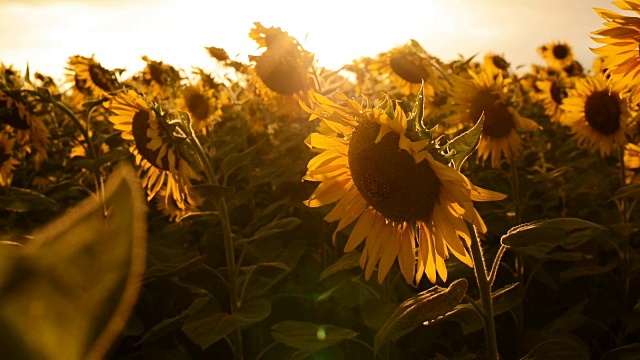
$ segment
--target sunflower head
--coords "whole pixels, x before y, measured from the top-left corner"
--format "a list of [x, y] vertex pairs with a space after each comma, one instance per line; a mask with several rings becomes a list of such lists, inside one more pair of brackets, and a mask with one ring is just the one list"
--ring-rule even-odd
[[0, 132], [0, 187], [6, 187], [10, 186], [14, 170], [19, 163], [17, 159], [13, 157], [14, 148], [15, 144], [15, 139], [5, 132]]
[[[640, 36], [638, 25], [640, 18], [636, 16], [625, 16], [609, 10], [593, 8], [604, 21], [604, 28], [592, 32], [592, 40], [604, 46], [590, 49], [596, 54], [604, 58], [601, 67], [605, 72], [607, 82], [613, 90], [623, 95], [634, 106], [640, 103], [640, 89], [637, 79], [640, 74], [640, 53], [638, 49], [638, 40]], [[628, 1], [612, 1], [620, 10], [632, 10], [636, 15], [640, 15], [640, 7], [637, 0]]]
[[571, 127], [571, 131], [577, 140], [579, 145], [593, 152], [599, 151], [601, 156], [605, 156], [609, 154], [613, 145], [624, 146], [627, 142], [625, 131], [627, 122], [631, 114], [628, 107], [617, 92], [611, 90], [607, 87], [605, 79], [600, 75], [577, 79], [575, 88], [568, 91], [568, 97], [563, 101], [562, 108], [565, 113], [565, 124]]
[[538, 52], [541, 57], [546, 61], [549, 66], [559, 71], [561, 71], [566, 67], [570, 66], [574, 60], [573, 52], [571, 46], [565, 41], [556, 41], [541, 46], [538, 48]]
[[389, 82], [391, 86], [396, 87], [401, 94], [408, 95], [417, 93], [422, 85], [423, 81], [428, 84], [433, 82], [434, 77], [429, 58], [425, 51], [415, 41], [392, 49], [387, 52], [379, 54], [375, 61], [370, 64], [368, 68], [373, 74], [383, 76]]
[[484, 56], [482, 65], [491, 69], [495, 73], [500, 73], [507, 74], [509, 71], [510, 64], [504, 57], [504, 55], [500, 55], [492, 52], [489, 52]]
[[253, 56], [250, 58], [256, 62], [255, 70], [259, 78], [270, 90], [282, 95], [289, 96], [307, 90], [310, 82], [307, 74], [313, 61], [314, 56], [302, 48], [298, 41], [279, 28], [266, 28], [256, 21], [255, 28], [251, 29], [249, 36], [257, 42], [260, 48], [267, 48], [260, 56]]
[[66, 70], [68, 70], [67, 76], [67, 81], [73, 84], [75, 90], [86, 96], [91, 96], [97, 98], [109, 97], [110, 93], [118, 89], [120, 85], [115, 75], [115, 73], [103, 67], [100, 63], [95, 60], [93, 56], [89, 58], [77, 55], [69, 57]]
[[18, 140], [20, 144], [25, 146], [28, 152], [30, 149], [30, 145], [33, 144], [35, 148], [45, 153], [49, 143], [50, 134], [48, 129], [44, 122], [47, 111], [42, 102], [27, 94], [19, 90], [0, 90], [0, 124], [4, 124], [9, 131], [16, 131]]
[[408, 283], [415, 284], [425, 275], [433, 282], [439, 277], [446, 281], [447, 273], [445, 262], [450, 253], [471, 267], [471, 261], [464, 244], [469, 245], [470, 237], [465, 221], [471, 222], [484, 232], [486, 227], [470, 202], [474, 199], [497, 200], [504, 196], [474, 187], [461, 173], [439, 161], [445, 159], [428, 137], [416, 136], [429, 130], [422, 126], [422, 104], [418, 101], [408, 116], [397, 103], [387, 98], [374, 108], [366, 107], [340, 93], [335, 93], [340, 105], [318, 94], [311, 94], [311, 107], [302, 106], [311, 114], [310, 119], [319, 119], [324, 123], [325, 133], [312, 133], [305, 142], [320, 154], [310, 161], [304, 180], [322, 182], [306, 202], [311, 208], [337, 202], [336, 206], [326, 215], [325, 220], [339, 222], [333, 237], [335, 243], [338, 232], [355, 222], [344, 251], [351, 251], [366, 239], [360, 262], [368, 280], [377, 265], [379, 283], [383, 280], [397, 258], [402, 273]]
[[149, 199], [153, 197], [161, 189], [163, 185], [167, 186], [167, 196], [171, 196], [178, 206], [185, 208], [189, 206], [193, 200], [188, 191], [192, 179], [199, 179], [199, 175], [192, 169], [191, 164], [195, 163], [193, 156], [187, 149], [186, 144], [188, 137], [193, 136], [187, 115], [183, 113], [167, 112], [159, 104], [148, 101], [132, 89], [117, 95], [105, 106], [113, 112], [109, 119], [116, 129], [121, 131], [122, 139], [131, 141], [130, 150], [134, 155], [143, 175], [143, 183], [147, 188]]
[[152, 60], [143, 55], [142, 60], [146, 62], [146, 65], [142, 72], [142, 81], [145, 86], [149, 88], [148, 91], [150, 96], [162, 99], [169, 97], [177, 86], [182, 78], [179, 71], [172, 66], [159, 61]]
[[507, 97], [509, 81], [505, 80], [501, 73], [496, 74], [486, 69], [479, 74], [469, 71], [469, 79], [459, 77], [454, 79], [454, 89], [451, 101], [454, 114], [444, 120], [449, 124], [462, 126], [475, 124], [483, 113], [485, 119], [482, 134], [478, 148], [478, 155], [484, 160], [491, 156], [491, 165], [495, 167], [499, 166], [502, 159], [510, 161], [518, 157], [522, 150], [521, 138], [517, 131], [524, 130], [530, 131], [539, 127], [535, 122], [519, 115], [515, 108], [511, 105]]

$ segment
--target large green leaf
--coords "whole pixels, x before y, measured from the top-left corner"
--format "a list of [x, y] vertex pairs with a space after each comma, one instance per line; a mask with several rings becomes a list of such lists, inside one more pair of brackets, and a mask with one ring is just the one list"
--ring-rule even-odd
[[309, 322], [293, 321], [283, 321], [271, 327], [273, 337], [277, 341], [291, 347], [303, 350], [310, 350], [317, 351], [327, 347], [332, 346], [344, 340], [355, 337], [357, 333], [349, 329], [342, 328], [329, 324], [317, 324]]
[[602, 226], [585, 220], [574, 218], [557, 218], [555, 219], [545, 220], [522, 224], [511, 229], [501, 239], [502, 244], [510, 247], [517, 251], [525, 252], [538, 257], [543, 257], [556, 246], [561, 245], [566, 248], [574, 248], [593, 238], [600, 233], [608, 230]]
[[444, 316], [453, 310], [460, 302], [466, 293], [468, 282], [466, 279], [462, 278], [455, 281], [446, 289], [438, 286], [435, 286], [408, 299], [402, 303], [380, 329], [377, 333], [374, 340], [374, 348], [376, 353], [384, 345], [388, 342], [397, 340], [400, 337], [412, 331], [417, 327], [435, 320]]
[[68, 211], [59, 219], [34, 232], [32, 241], [23, 248], [15, 246], [0, 246], [0, 346], [4, 359], [101, 359], [123, 328], [136, 301], [145, 264], [146, 238], [146, 202], [139, 181], [132, 168], [121, 166], [116, 169], [107, 182], [104, 194], [104, 202], [89, 198]]
[[223, 312], [212, 312], [203, 317], [203, 312], [196, 312], [187, 319], [182, 329], [188, 337], [202, 348], [204, 349], [215, 343], [225, 337], [237, 328], [249, 326], [266, 318], [271, 313], [271, 303], [264, 299], [254, 299], [244, 302], [237, 312], [231, 314]]
[[485, 118], [484, 112], [473, 127], [458, 136], [449, 142], [446, 147], [450, 156], [450, 160], [453, 164], [455, 169], [459, 170], [464, 162], [475, 150], [479, 143]]
[[248, 163], [257, 151], [258, 147], [263, 143], [261, 141], [250, 148], [240, 153], [230, 155], [222, 161], [221, 167], [222, 167], [224, 179], [222, 184], [226, 186], [228, 177], [231, 173], [245, 164]]

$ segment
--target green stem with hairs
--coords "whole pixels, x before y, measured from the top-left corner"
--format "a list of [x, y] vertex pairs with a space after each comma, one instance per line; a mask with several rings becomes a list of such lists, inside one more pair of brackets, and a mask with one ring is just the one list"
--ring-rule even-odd
[[475, 228], [473, 225], [467, 222], [467, 226], [471, 235], [471, 244], [470, 248], [472, 257], [474, 271], [480, 294], [482, 308], [486, 316], [483, 316], [485, 339], [488, 357], [494, 360], [499, 360], [496, 332], [492, 299], [491, 294], [491, 284], [487, 272], [481, 244]]
[[[238, 272], [233, 241], [233, 236], [226, 200], [223, 196], [214, 202], [218, 212], [222, 227], [224, 242], [228, 279], [231, 314], [236, 313], [242, 305], [238, 293]], [[208, 156], [197, 139], [193, 131], [189, 131], [189, 143], [197, 155], [207, 178], [208, 183], [216, 186], [220, 186]], [[234, 351], [234, 358], [237, 360], [243, 359], [243, 354], [242, 335], [241, 328], [238, 327], [235, 332]]]

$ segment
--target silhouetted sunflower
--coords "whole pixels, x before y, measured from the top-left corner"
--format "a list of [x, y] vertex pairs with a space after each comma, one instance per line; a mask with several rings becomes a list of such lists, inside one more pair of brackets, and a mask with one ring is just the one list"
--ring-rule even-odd
[[167, 113], [154, 104], [149, 104], [132, 89], [126, 92], [120, 93], [105, 106], [115, 114], [108, 118], [114, 124], [114, 128], [121, 131], [122, 139], [132, 141], [129, 150], [135, 155], [136, 163], [141, 169], [143, 186], [147, 189], [148, 201], [166, 184], [165, 202], [174, 202], [180, 209], [186, 209], [195, 205], [188, 189], [191, 185], [191, 179], [200, 179], [181, 154], [172, 135], [168, 133], [165, 125]]
[[[622, 94], [628, 87], [628, 100], [634, 105], [640, 103], [640, 87], [637, 80], [640, 75], [640, 54], [638, 50], [638, 39], [640, 38], [639, 17], [624, 16], [609, 10], [594, 8], [599, 16], [606, 20], [604, 28], [591, 33], [596, 36], [591, 39], [604, 46], [590, 50], [596, 54], [605, 58], [601, 66], [605, 70], [605, 74], [608, 78], [608, 82], [612, 90]], [[627, 1], [613, 1], [615, 5], [622, 10], [631, 10], [640, 16], [640, 0], [629, 0]]]
[[501, 73], [495, 74], [486, 70], [478, 74], [469, 71], [470, 79], [455, 78], [452, 97], [450, 101], [455, 112], [444, 121], [451, 124], [474, 125], [484, 112], [485, 119], [481, 137], [478, 147], [478, 155], [484, 161], [491, 156], [491, 167], [499, 167], [501, 159], [510, 161], [518, 157], [522, 150], [522, 142], [518, 130], [530, 131], [539, 127], [534, 121], [522, 116], [506, 102], [506, 83]]
[[424, 80], [426, 86], [431, 86], [432, 81], [435, 77], [429, 62], [429, 59], [411, 44], [405, 44], [378, 55], [374, 61], [368, 67], [369, 71], [374, 75], [380, 75], [387, 81], [389, 86], [397, 89], [397, 91], [404, 95], [408, 95], [418, 93]]
[[10, 186], [13, 173], [16, 167], [20, 162], [15, 158], [13, 156], [14, 151], [15, 139], [10, 137], [6, 132], [0, 132], [0, 187], [6, 187]]
[[11, 132], [15, 131], [19, 143], [26, 148], [27, 152], [31, 150], [31, 144], [45, 155], [49, 144], [50, 134], [48, 129], [43, 120], [43, 115], [37, 115], [42, 111], [40, 103], [33, 100], [23, 93], [19, 91], [6, 91], [0, 90], [0, 124], [4, 124], [6, 130]]
[[538, 48], [538, 52], [543, 58], [547, 63], [548, 65], [558, 71], [564, 71], [564, 69], [572, 64], [574, 60], [573, 52], [571, 46], [567, 42], [563, 41], [557, 41], [543, 45]]
[[610, 90], [602, 76], [598, 75], [577, 79], [574, 89], [569, 90], [567, 98], [563, 100], [562, 108], [565, 112], [565, 124], [571, 127], [571, 131], [577, 139], [579, 146], [587, 148], [591, 152], [599, 151], [601, 156], [609, 155], [614, 144], [622, 147], [628, 142], [625, 134], [626, 124], [630, 115], [626, 102], [620, 98], [618, 93]]
[[388, 102], [374, 108], [365, 108], [338, 92], [334, 96], [346, 105], [339, 105], [318, 94], [310, 95], [313, 109], [305, 107], [311, 120], [319, 118], [339, 137], [313, 133], [305, 140], [309, 147], [322, 153], [310, 160], [304, 180], [321, 182], [306, 204], [313, 207], [339, 202], [325, 217], [326, 222], [340, 221], [333, 236], [334, 242], [337, 232], [356, 222], [344, 250], [351, 251], [366, 239], [360, 262], [368, 280], [378, 264], [378, 281], [382, 282], [397, 258], [402, 273], [407, 283], [418, 283], [424, 274], [435, 284], [438, 276], [446, 282], [447, 276], [445, 261], [451, 253], [466, 265], [473, 266], [467, 250], [471, 240], [465, 220], [473, 224], [482, 232], [486, 232], [486, 227], [471, 201], [501, 200], [503, 195], [476, 187], [461, 173], [435, 160], [427, 149], [429, 140], [413, 142], [407, 137], [407, 116], [398, 105], [391, 115], [384, 110]]
[[120, 85], [113, 72], [103, 67], [100, 63], [95, 60], [93, 56], [90, 58], [77, 55], [69, 58], [67, 70], [70, 72], [66, 74], [67, 81], [74, 84], [74, 89], [85, 96], [92, 96], [96, 98], [108, 97], [111, 92], [119, 89]]

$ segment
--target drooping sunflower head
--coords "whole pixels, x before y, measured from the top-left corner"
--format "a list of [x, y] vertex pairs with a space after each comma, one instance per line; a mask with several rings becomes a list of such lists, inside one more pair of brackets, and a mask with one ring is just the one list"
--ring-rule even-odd
[[545, 114], [549, 117], [552, 122], [563, 123], [563, 111], [561, 107], [563, 101], [568, 95], [568, 90], [572, 85], [570, 80], [562, 76], [545, 80], [540, 80], [536, 82], [536, 86], [540, 91], [535, 94], [535, 100], [542, 104], [545, 110]]
[[500, 71], [504, 75], [508, 74], [509, 70], [510, 64], [504, 57], [504, 55], [500, 55], [492, 52], [489, 52], [484, 56], [482, 66], [487, 67], [494, 73], [500, 73]]
[[368, 68], [373, 74], [382, 76], [389, 82], [389, 86], [396, 88], [401, 94], [408, 95], [417, 93], [422, 85], [423, 81], [428, 84], [432, 83], [435, 77], [426, 54], [417, 44], [411, 43], [394, 48], [387, 52], [382, 53], [378, 55], [374, 62], [371, 63]]
[[585, 147], [592, 152], [598, 151], [602, 157], [609, 155], [614, 144], [624, 146], [627, 142], [625, 131], [630, 114], [627, 104], [620, 97], [618, 93], [609, 89], [604, 78], [600, 75], [581, 78], [576, 81], [575, 88], [568, 91], [568, 97], [563, 101], [562, 108], [565, 113], [565, 124], [571, 127], [571, 131], [581, 147]]
[[542, 56], [549, 66], [559, 71], [563, 71], [564, 68], [570, 66], [574, 60], [573, 52], [571, 46], [565, 41], [556, 41], [541, 46], [537, 49], [540, 56]]
[[14, 156], [14, 151], [15, 139], [5, 132], [0, 132], [0, 187], [6, 187], [10, 186], [13, 174], [13, 172], [16, 168], [16, 166], [20, 163]]
[[430, 151], [433, 147], [429, 139], [412, 141], [411, 123], [404, 111], [389, 100], [374, 108], [367, 108], [337, 92], [336, 98], [345, 105], [339, 105], [318, 94], [311, 94], [312, 108], [304, 107], [311, 115], [310, 119], [319, 119], [338, 136], [313, 133], [305, 141], [312, 149], [322, 152], [310, 161], [304, 180], [322, 182], [306, 202], [311, 208], [337, 202], [336, 206], [326, 215], [325, 220], [339, 222], [333, 237], [335, 243], [338, 232], [355, 222], [344, 251], [351, 251], [366, 239], [360, 260], [366, 279], [370, 277], [377, 265], [379, 283], [383, 280], [397, 258], [402, 273], [408, 283], [418, 283], [424, 274], [434, 283], [438, 276], [446, 281], [447, 273], [445, 261], [451, 254], [471, 266], [471, 261], [465, 246], [471, 241], [464, 221], [471, 222], [484, 232], [486, 228], [470, 200], [498, 200], [503, 196], [475, 187], [458, 171], [437, 161]]
[[68, 70], [66, 77], [68, 82], [73, 84], [74, 90], [86, 96], [90, 96], [96, 98], [101, 98], [108, 97], [111, 92], [119, 89], [120, 85], [114, 73], [104, 67], [92, 57], [89, 58], [77, 55], [69, 57], [66, 70]]
[[[598, 15], [604, 19], [604, 28], [592, 32], [592, 40], [604, 46], [590, 49], [596, 54], [604, 58], [601, 68], [605, 69], [608, 84], [612, 87], [612, 90], [622, 94], [628, 89], [628, 99], [632, 106], [640, 103], [640, 89], [637, 79], [640, 74], [640, 53], [638, 49], [638, 40], [640, 36], [640, 31], [638, 24], [640, 17], [636, 16], [625, 16], [609, 10], [594, 8]], [[640, 3], [636, 0], [614, 1], [615, 5], [622, 10], [630, 10], [640, 16]]]
[[45, 112], [42, 103], [26, 93], [19, 90], [7, 90], [5, 91], [0, 89], [0, 124], [4, 125], [6, 131], [15, 132], [19, 143], [24, 146], [27, 151], [31, 151], [31, 145], [41, 152], [46, 153], [50, 138], [50, 133], [48, 128], [44, 122]]
[[[109, 117], [110, 122], [114, 124], [114, 128], [121, 131], [121, 135], [124, 140], [131, 141], [129, 149], [135, 156], [136, 162], [143, 174], [143, 184], [147, 189], [148, 199], [156, 195], [163, 185], [167, 186], [167, 196], [171, 196], [178, 206], [185, 209], [194, 202], [188, 191], [192, 179], [199, 179], [199, 175], [193, 170], [184, 153], [179, 145], [180, 129], [173, 126], [169, 118], [170, 114], [163, 110], [157, 103], [149, 103], [141, 96], [133, 90], [120, 93], [105, 105], [115, 114]], [[189, 135], [183, 133], [182, 137]]]
[[256, 21], [255, 28], [251, 29], [249, 36], [257, 42], [260, 48], [267, 48], [260, 56], [252, 56], [251, 59], [255, 61], [255, 71], [260, 79], [270, 90], [282, 95], [289, 96], [305, 91], [310, 88], [311, 84], [308, 74], [314, 58], [313, 54], [303, 49], [296, 39], [280, 29], [272, 27], [266, 28]]
[[191, 125], [196, 132], [201, 131], [208, 125], [220, 120], [222, 113], [222, 106], [226, 103], [221, 95], [216, 93], [214, 89], [205, 87], [202, 82], [185, 87], [180, 90], [180, 97], [176, 99], [176, 107], [180, 110], [186, 111], [190, 115], [191, 121]]
[[484, 113], [485, 118], [478, 150], [478, 156], [485, 160], [491, 156], [491, 165], [495, 167], [499, 166], [502, 159], [510, 161], [518, 157], [522, 150], [522, 143], [518, 130], [532, 131], [539, 126], [533, 121], [520, 115], [509, 103], [506, 95], [508, 82], [503, 78], [501, 73], [495, 74], [486, 70], [478, 74], [469, 71], [470, 79], [455, 78], [451, 103], [455, 113], [444, 120], [449, 124], [474, 125]]
[[167, 98], [173, 95], [182, 78], [179, 71], [174, 67], [161, 61], [152, 60], [146, 56], [142, 56], [142, 60], [145, 61], [146, 65], [142, 72], [142, 82], [146, 88], [146, 93], [151, 97], [161, 99]]

